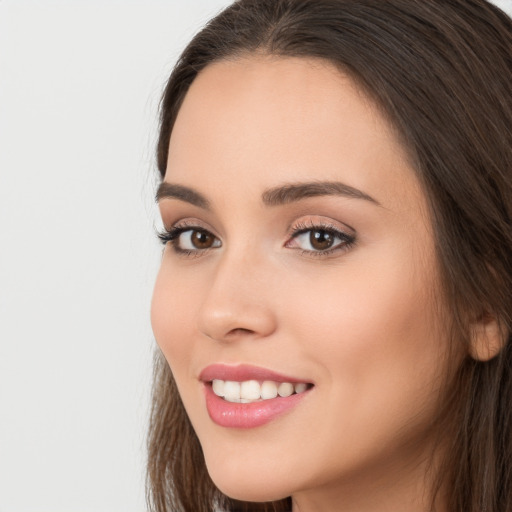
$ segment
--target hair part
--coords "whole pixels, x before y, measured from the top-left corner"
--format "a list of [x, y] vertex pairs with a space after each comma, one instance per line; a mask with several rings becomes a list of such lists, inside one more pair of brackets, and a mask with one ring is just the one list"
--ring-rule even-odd
[[[271, 56], [317, 58], [328, 61], [350, 76], [381, 109], [398, 134], [427, 196], [433, 227], [442, 286], [440, 304], [448, 304], [447, 317], [452, 353], [464, 351], [463, 361], [447, 379], [436, 427], [446, 445], [446, 456], [438, 470], [437, 490], [447, 490], [449, 509], [458, 512], [501, 512], [512, 509], [512, 352], [510, 340], [512, 316], [512, 19], [483, 0], [238, 0], [209, 22], [187, 46], [172, 72], [162, 98], [157, 163], [161, 177], [165, 177], [171, 132], [189, 87], [200, 72], [213, 62], [262, 54]], [[199, 442], [188, 420], [168, 366], [159, 352], [156, 361], [151, 419], [148, 442], [148, 498], [154, 512], [211, 512], [215, 504], [227, 511], [278, 511], [291, 509], [290, 499], [268, 504], [254, 504], [232, 501], [217, 490], [207, 473]], [[489, 361], [478, 361], [470, 356], [471, 326], [485, 317], [496, 319], [503, 334], [503, 348]]]

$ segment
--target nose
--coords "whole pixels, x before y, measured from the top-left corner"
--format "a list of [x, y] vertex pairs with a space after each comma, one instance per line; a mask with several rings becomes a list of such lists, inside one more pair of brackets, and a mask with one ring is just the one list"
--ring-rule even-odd
[[200, 331], [209, 338], [222, 342], [229, 342], [244, 339], [260, 339], [271, 335], [276, 329], [277, 325], [275, 311], [272, 306], [269, 282], [273, 272], [265, 271], [262, 265], [243, 257], [238, 258], [234, 257], [220, 261], [213, 272], [209, 288], [199, 311], [198, 326]]

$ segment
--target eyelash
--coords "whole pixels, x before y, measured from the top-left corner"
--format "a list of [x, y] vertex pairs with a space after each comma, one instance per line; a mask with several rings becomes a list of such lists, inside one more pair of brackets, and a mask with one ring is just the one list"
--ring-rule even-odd
[[206, 253], [210, 249], [199, 249], [193, 250], [181, 249], [178, 245], [179, 237], [184, 233], [190, 231], [194, 231], [215, 236], [206, 229], [193, 224], [180, 224], [182, 225], [173, 226], [169, 229], [165, 229], [157, 234], [157, 236], [164, 246], [169, 243], [170, 243], [174, 251], [180, 255], [187, 257], [198, 257]]
[[[356, 242], [356, 237], [343, 231], [336, 227], [327, 223], [299, 223], [295, 225], [288, 236], [288, 242], [286, 242], [285, 247], [292, 241], [297, 239], [301, 235], [309, 232], [320, 231], [340, 240], [335, 246], [325, 250], [301, 250], [301, 255], [313, 257], [327, 257], [339, 251], [345, 251], [351, 248]], [[189, 224], [173, 226], [169, 229], [165, 229], [161, 232], [157, 233], [157, 236], [164, 245], [170, 243], [174, 251], [178, 254], [185, 257], [198, 257], [203, 255], [208, 252], [212, 248], [190, 250], [186, 249], [181, 249], [178, 245], [179, 237], [184, 233], [190, 231], [194, 231], [214, 236], [211, 232], [200, 226]]]

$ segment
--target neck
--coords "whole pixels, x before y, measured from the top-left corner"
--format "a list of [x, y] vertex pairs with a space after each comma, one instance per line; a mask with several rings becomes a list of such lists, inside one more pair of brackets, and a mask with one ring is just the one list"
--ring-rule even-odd
[[373, 466], [371, 471], [365, 470], [357, 471], [340, 481], [333, 482], [313, 489], [302, 491], [292, 496], [293, 507], [291, 512], [447, 512], [443, 488], [433, 496], [434, 480], [432, 476], [436, 474], [435, 470], [438, 466], [433, 458], [426, 457], [413, 461], [399, 463], [387, 461]]

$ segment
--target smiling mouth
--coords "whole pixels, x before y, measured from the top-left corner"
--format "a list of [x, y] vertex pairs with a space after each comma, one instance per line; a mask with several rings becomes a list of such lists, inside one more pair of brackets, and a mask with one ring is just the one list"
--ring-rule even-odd
[[247, 404], [257, 402], [262, 402], [280, 397], [281, 398], [286, 398], [292, 395], [304, 393], [313, 387], [313, 384], [300, 382], [299, 383], [283, 382], [279, 382], [268, 380], [263, 381], [251, 380], [242, 381], [240, 382], [227, 380], [215, 379], [209, 382], [213, 390], [214, 394], [228, 402]]

